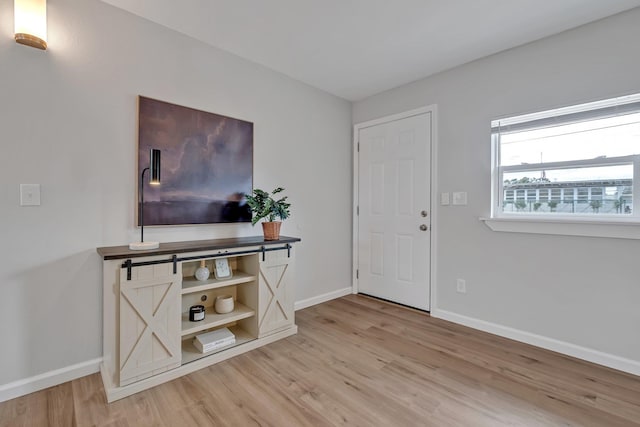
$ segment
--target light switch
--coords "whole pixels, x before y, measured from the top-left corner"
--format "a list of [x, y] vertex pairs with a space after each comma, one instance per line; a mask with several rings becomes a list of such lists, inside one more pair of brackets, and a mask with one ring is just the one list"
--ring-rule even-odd
[[20, 184], [20, 206], [40, 206], [40, 184]]
[[448, 192], [444, 192], [442, 193], [441, 194], [441, 205], [445, 206], [450, 204], [450, 193]]
[[454, 192], [452, 193], [453, 199], [453, 205], [467, 205], [467, 192]]

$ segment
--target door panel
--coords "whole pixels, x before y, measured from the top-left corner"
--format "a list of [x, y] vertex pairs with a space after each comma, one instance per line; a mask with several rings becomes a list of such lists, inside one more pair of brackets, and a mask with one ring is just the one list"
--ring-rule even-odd
[[267, 252], [264, 261], [260, 254], [259, 277], [260, 304], [258, 312], [258, 320], [259, 336], [262, 337], [293, 325], [295, 316], [293, 288], [291, 281], [293, 274], [293, 260], [294, 252], [292, 248], [290, 251], [277, 251]]
[[[360, 129], [358, 137], [360, 148], [359, 154], [358, 199], [359, 210], [358, 223], [358, 265], [359, 273], [358, 286], [360, 292], [426, 310], [430, 309], [430, 216], [431, 112]], [[421, 215], [422, 210], [428, 213], [426, 218]], [[426, 230], [420, 230], [422, 225], [426, 226]]]
[[120, 272], [119, 333], [120, 340], [119, 345], [119, 385], [123, 386], [160, 372], [180, 366], [181, 358], [180, 325], [180, 300], [181, 276], [172, 272], [173, 264], [160, 264], [158, 265], [135, 267], [131, 270], [131, 279], [127, 279], [127, 268], [122, 268]]

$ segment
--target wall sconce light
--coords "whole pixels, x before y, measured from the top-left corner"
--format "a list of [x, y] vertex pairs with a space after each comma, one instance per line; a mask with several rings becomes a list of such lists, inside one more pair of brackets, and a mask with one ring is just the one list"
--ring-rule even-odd
[[22, 44], [44, 50], [47, 48], [47, 23], [46, 0], [14, 0], [14, 30], [16, 42]]
[[140, 179], [139, 198], [139, 221], [141, 228], [141, 237], [140, 242], [129, 243], [129, 249], [134, 250], [144, 250], [155, 249], [159, 247], [159, 242], [144, 242], [144, 176], [147, 171], [149, 171], [149, 185], [160, 185], [161, 150], [152, 148], [150, 151], [150, 162], [149, 167], [143, 169]]

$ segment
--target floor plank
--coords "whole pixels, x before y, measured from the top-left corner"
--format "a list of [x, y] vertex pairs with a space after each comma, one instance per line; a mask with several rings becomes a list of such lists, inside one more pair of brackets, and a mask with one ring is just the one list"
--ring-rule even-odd
[[425, 313], [363, 296], [351, 295], [296, 312], [299, 334], [110, 404], [106, 403], [99, 373], [0, 404], [0, 426], [177, 426], [491, 426], [640, 426], [640, 378], [573, 358], [430, 317]]

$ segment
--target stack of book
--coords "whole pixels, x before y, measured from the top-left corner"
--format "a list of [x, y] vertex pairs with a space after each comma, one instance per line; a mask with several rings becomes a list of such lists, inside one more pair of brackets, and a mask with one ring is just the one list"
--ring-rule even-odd
[[213, 331], [198, 335], [194, 338], [193, 343], [196, 348], [202, 353], [204, 353], [219, 349], [236, 343], [235, 335], [227, 328], [222, 328]]

